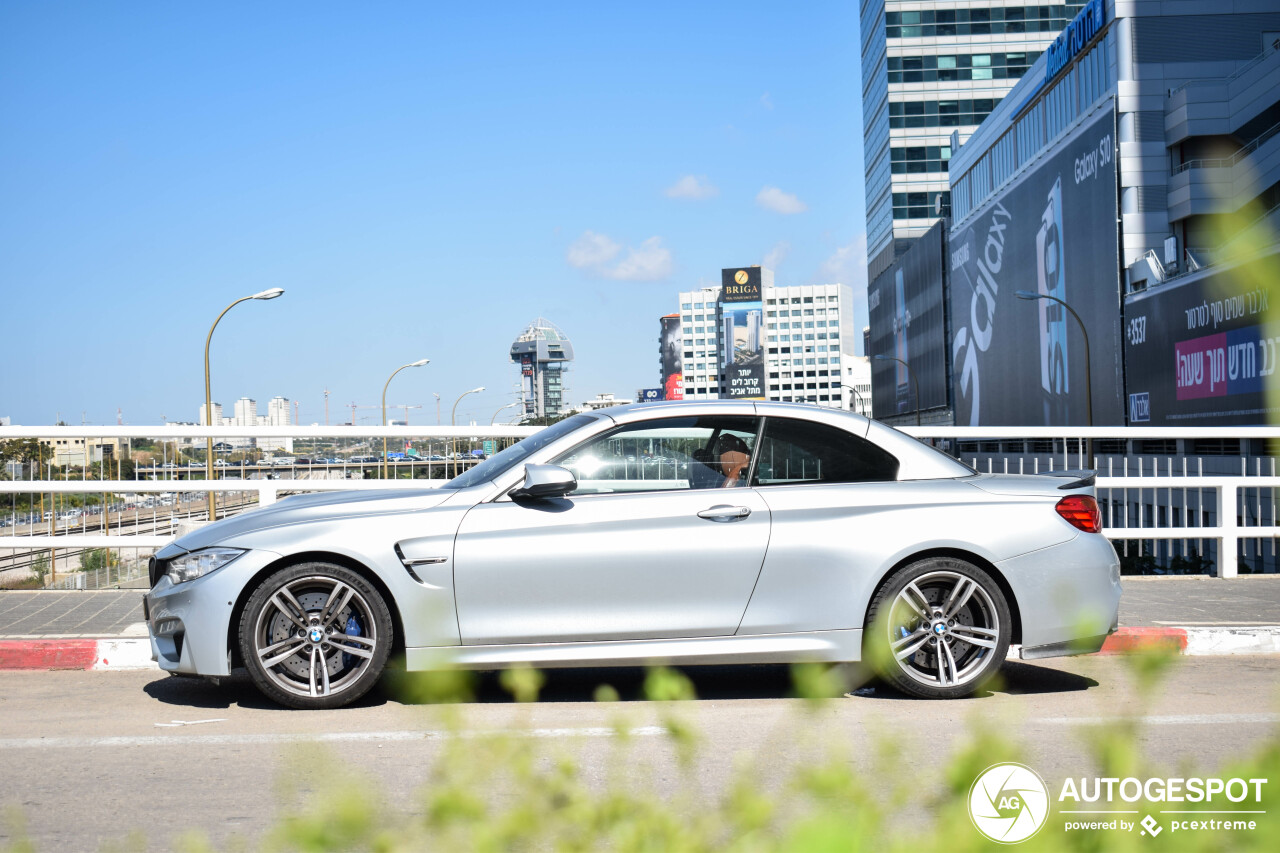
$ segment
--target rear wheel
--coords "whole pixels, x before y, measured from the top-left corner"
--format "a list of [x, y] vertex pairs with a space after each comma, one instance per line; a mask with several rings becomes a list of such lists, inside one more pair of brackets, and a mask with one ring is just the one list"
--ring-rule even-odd
[[1011, 614], [1002, 590], [989, 574], [965, 561], [948, 558], [930, 558], [908, 565], [888, 577], [872, 599], [866, 626], [869, 657], [880, 676], [905, 693], [924, 698], [958, 698], [970, 695], [999, 670], [1007, 654], [1012, 628]]
[[270, 698], [287, 706], [303, 709], [340, 707], [358, 699], [374, 685], [386, 664], [392, 642], [392, 624], [387, 605], [377, 590], [358, 574], [344, 567], [325, 563], [307, 563], [284, 569], [268, 577], [252, 594], [241, 617], [239, 633], [243, 660], [257, 687]]

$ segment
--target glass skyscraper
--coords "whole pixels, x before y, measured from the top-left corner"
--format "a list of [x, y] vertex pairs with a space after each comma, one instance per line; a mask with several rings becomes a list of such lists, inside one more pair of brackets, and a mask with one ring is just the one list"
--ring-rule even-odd
[[1083, 2], [1060, 2], [1043, 5], [1011, 5], [995, 0], [860, 0], [868, 270], [871, 282], [917, 237], [923, 234], [949, 206], [948, 162], [952, 153], [954, 132], [962, 144], [1083, 6]]

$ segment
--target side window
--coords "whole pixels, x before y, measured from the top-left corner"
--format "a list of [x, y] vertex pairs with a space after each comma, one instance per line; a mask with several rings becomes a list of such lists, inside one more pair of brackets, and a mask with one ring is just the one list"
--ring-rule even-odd
[[896, 480], [899, 466], [897, 459], [871, 442], [846, 431], [823, 424], [793, 419], [767, 418], [759, 450], [753, 485], [762, 486], [796, 484], [874, 482]]
[[739, 487], [745, 486], [758, 429], [758, 418], [737, 416], [671, 418], [626, 425], [596, 438], [556, 459], [554, 463], [572, 471], [579, 482], [574, 495]]

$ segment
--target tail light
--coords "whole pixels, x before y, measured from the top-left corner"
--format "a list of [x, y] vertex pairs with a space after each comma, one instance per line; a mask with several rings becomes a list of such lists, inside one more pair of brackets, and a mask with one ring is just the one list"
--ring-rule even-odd
[[1087, 495], [1070, 495], [1061, 499], [1055, 506], [1056, 512], [1074, 527], [1087, 533], [1099, 533], [1101, 529], [1101, 516], [1099, 508], [1094, 498]]

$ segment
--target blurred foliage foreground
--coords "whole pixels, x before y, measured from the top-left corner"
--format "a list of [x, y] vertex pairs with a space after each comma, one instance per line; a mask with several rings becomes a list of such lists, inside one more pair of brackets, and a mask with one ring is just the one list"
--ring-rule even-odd
[[[642, 692], [656, 707], [660, 728], [635, 729], [618, 708], [605, 747], [609, 757], [604, 774], [587, 772], [572, 754], [574, 740], [540, 738], [514, 724], [498, 734], [469, 732], [460, 725], [460, 704], [472, 698], [472, 675], [460, 672], [400, 674], [395, 685], [406, 701], [431, 704], [442, 728], [428, 781], [406, 810], [391, 807], [386, 793], [345, 766], [327, 748], [311, 745], [291, 753], [282, 777], [332, 780], [308, 792], [280, 781], [281, 819], [265, 838], [234, 843], [232, 849], [327, 851], [855, 851], [976, 851], [1011, 847], [1039, 851], [1280, 851], [1280, 820], [1271, 815], [1244, 815], [1258, 820], [1257, 830], [1228, 832], [1167, 831], [1155, 838], [1134, 831], [1064, 830], [1065, 817], [1053, 806], [1041, 831], [1015, 846], [992, 843], [975, 829], [966, 804], [977, 775], [996, 762], [1023, 760], [1024, 748], [990, 721], [973, 723], [952, 755], [929, 762], [907, 761], [891, 730], [876, 734], [873, 755], [857, 755], [832, 724], [831, 703], [846, 701], [842, 669], [801, 665], [792, 670], [797, 709], [780, 720], [788, 761], [780, 768], [775, 757], [741, 757], [729, 783], [710, 796], [703, 791], [700, 776], [707, 750], [683, 715], [695, 695], [692, 683], [679, 670], [650, 669]], [[1074, 774], [1121, 778], [1155, 776], [1140, 750], [1140, 718], [1175, 658], [1161, 651], [1130, 656], [1135, 701], [1105, 725], [1079, 729], [1094, 764]], [[1250, 759], [1214, 771], [1219, 777], [1269, 780], [1268, 790], [1280, 782], [1280, 739], [1274, 731]], [[640, 748], [650, 754], [660, 738], [678, 769], [677, 793], [662, 797], [651, 789], [658, 772], [636, 754]], [[544, 677], [534, 669], [502, 672], [499, 683], [518, 702], [536, 702]], [[220, 850], [194, 831], [171, 842], [181, 851]], [[13, 852], [35, 849], [22, 835], [20, 815], [9, 816]], [[1139, 808], [1132, 822], [1164, 804], [1114, 802], [1112, 808]], [[596, 702], [618, 702], [615, 688], [602, 684], [595, 692]], [[1262, 805], [1227, 803], [1217, 808], [1265, 808], [1277, 798], [1266, 789]], [[138, 833], [117, 849], [145, 849], [147, 839]], [[1056, 801], [1062, 781], [1047, 779], [1051, 803]], [[897, 717], [900, 724], [911, 725], [909, 702]]]

